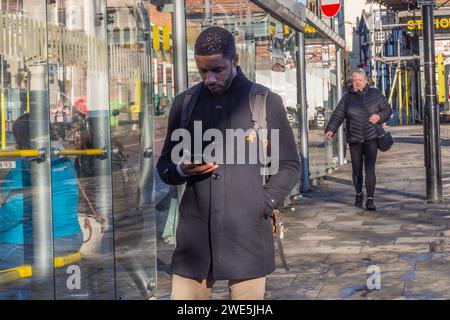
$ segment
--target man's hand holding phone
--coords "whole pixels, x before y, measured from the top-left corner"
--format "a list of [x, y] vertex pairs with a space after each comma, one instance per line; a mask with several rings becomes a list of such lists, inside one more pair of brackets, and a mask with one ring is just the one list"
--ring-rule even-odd
[[182, 171], [187, 175], [200, 175], [209, 173], [219, 168], [220, 167], [216, 164], [212, 163], [206, 163], [208, 164], [203, 163], [199, 164], [182, 162], [180, 166]]
[[214, 163], [205, 163], [203, 160], [204, 158], [202, 154], [193, 154], [191, 155], [189, 151], [185, 151], [185, 155], [183, 160], [180, 165], [180, 168], [184, 174], [189, 176], [194, 175], [198, 175], [207, 174], [216, 170], [219, 166]]

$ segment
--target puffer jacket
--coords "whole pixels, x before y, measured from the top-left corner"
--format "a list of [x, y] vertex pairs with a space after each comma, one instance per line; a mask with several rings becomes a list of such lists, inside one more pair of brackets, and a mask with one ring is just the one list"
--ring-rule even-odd
[[[332, 131], [335, 134], [346, 118], [346, 139], [349, 144], [377, 139], [379, 130], [381, 124], [387, 121], [390, 117], [392, 113], [392, 108], [384, 95], [377, 88], [372, 88], [367, 84], [363, 90], [356, 92], [352, 86], [339, 102], [330, 119], [324, 132]], [[379, 122], [374, 125], [368, 119], [374, 114], [378, 114], [380, 118]]]

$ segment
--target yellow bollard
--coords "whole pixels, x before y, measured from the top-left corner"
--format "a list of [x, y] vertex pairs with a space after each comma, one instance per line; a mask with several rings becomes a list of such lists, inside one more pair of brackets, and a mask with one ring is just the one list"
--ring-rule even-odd
[[30, 111], [30, 93], [27, 89], [26, 100], [26, 108], [28, 114]]

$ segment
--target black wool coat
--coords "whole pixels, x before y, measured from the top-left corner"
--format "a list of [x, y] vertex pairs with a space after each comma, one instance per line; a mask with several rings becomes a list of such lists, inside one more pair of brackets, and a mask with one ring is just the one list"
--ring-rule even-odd
[[[382, 123], [386, 122], [392, 114], [392, 109], [384, 95], [377, 88], [372, 88], [367, 84], [362, 91], [356, 92], [352, 86], [339, 102], [336, 108], [332, 114], [324, 132], [331, 131], [335, 134], [340, 126], [346, 119], [346, 139], [349, 144], [378, 139], [377, 126], [380, 127]], [[377, 124], [373, 124], [368, 120], [372, 114], [377, 114], [381, 117]]]
[[[284, 199], [298, 182], [300, 175], [300, 167], [299, 158], [293, 134], [281, 98], [277, 94], [270, 92], [267, 98], [267, 121], [268, 129], [279, 129], [279, 171], [270, 177], [269, 181], [263, 186], [259, 164], [221, 164], [214, 174], [209, 174], [184, 178], [179, 175], [170, 156], [176, 142], [170, 141], [171, 133], [180, 126], [181, 109], [185, 91], [175, 98], [169, 115], [168, 132], [162, 152], [157, 164], [158, 172], [165, 183], [175, 185], [186, 182], [186, 188], [179, 207], [179, 222], [176, 236], [177, 244], [172, 257], [172, 272], [181, 276], [202, 279], [209, 277], [215, 280], [240, 280], [266, 276], [275, 269], [274, 246], [270, 214], [273, 207], [281, 206]], [[249, 129], [253, 127], [249, 103], [249, 95], [252, 84], [238, 68], [238, 73], [225, 93], [221, 95], [213, 95], [203, 86], [187, 129], [193, 135], [193, 121], [202, 121], [204, 131], [213, 127], [224, 133], [226, 129]]]

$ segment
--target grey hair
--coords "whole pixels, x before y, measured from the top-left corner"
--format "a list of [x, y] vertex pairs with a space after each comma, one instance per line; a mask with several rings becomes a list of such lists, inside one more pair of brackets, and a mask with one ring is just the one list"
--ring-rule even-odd
[[353, 79], [353, 75], [356, 74], [361, 74], [367, 82], [368, 80], [367, 76], [364, 70], [362, 69], [357, 69], [353, 71], [351, 75], [352, 80]]

